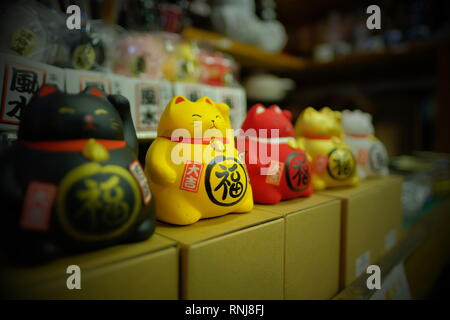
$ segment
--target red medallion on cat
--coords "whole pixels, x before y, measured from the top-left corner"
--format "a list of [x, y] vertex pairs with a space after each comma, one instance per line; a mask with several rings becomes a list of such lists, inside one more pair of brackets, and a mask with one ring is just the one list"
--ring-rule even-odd
[[264, 204], [274, 204], [280, 201], [305, 196], [312, 195], [311, 176], [311, 166], [306, 153], [298, 146], [294, 136], [294, 129], [291, 123], [292, 116], [289, 110], [281, 110], [276, 104], [266, 108], [259, 103], [250, 109], [242, 126], [243, 133], [238, 137], [237, 146], [238, 150], [242, 153], [248, 170], [253, 191], [254, 202]]

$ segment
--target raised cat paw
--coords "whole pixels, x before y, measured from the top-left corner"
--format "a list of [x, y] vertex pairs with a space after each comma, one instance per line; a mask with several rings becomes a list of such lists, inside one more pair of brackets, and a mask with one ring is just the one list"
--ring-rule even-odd
[[313, 189], [316, 190], [322, 190], [326, 188], [326, 184], [324, 180], [316, 175], [313, 175], [312, 180]]
[[165, 186], [168, 185], [175, 183], [177, 177], [176, 173], [173, 169], [166, 167], [168, 168], [162, 169], [164, 168], [158, 168], [158, 170], [152, 170], [151, 169], [149, 173], [147, 173], [148, 177], [154, 181], [157, 184]]

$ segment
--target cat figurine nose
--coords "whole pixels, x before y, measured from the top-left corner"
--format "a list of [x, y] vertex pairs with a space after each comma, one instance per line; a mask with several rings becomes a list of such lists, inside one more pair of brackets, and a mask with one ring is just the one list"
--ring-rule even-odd
[[106, 161], [108, 160], [110, 155], [108, 151], [102, 144], [98, 143], [95, 139], [92, 138], [88, 140], [88, 141], [85, 145], [82, 151], [83, 156], [88, 159], [92, 161], [99, 162]]
[[91, 115], [85, 115], [84, 118], [84, 120], [86, 124], [85, 128], [88, 129], [95, 129], [95, 126], [93, 122], [93, 116]]

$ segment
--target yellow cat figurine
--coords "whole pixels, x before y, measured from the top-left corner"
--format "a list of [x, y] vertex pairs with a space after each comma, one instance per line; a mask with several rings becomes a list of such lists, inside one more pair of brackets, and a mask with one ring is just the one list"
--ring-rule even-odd
[[253, 200], [251, 187], [248, 174], [244, 162], [240, 160], [234, 141], [234, 137], [229, 118], [229, 107], [222, 103], [216, 103], [206, 96], [193, 103], [182, 96], [175, 96], [169, 103], [161, 117], [157, 132], [158, 136], [151, 145], [146, 156], [145, 170], [154, 197], [157, 220], [179, 225], [186, 225], [194, 223], [200, 219], [219, 216], [234, 212], [241, 213], [251, 211], [253, 207]]
[[343, 140], [343, 130], [341, 124], [341, 113], [325, 107], [318, 111], [308, 106], [299, 116], [296, 122], [295, 129], [298, 142], [313, 159], [312, 182], [314, 190], [322, 190], [329, 187], [348, 186], [352, 186], [358, 184], [359, 180], [357, 173], [355, 159], [350, 148]]

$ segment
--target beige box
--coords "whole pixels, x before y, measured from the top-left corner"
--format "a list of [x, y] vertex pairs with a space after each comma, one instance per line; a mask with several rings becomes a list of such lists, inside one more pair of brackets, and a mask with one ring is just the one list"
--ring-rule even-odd
[[254, 210], [248, 213], [230, 214], [220, 217], [201, 220], [190, 226], [177, 226], [159, 223], [157, 232], [180, 243], [181, 251], [181, 299], [283, 299], [284, 221], [272, 213], [260, 210]]
[[330, 299], [339, 291], [340, 228], [341, 210], [340, 200], [322, 195], [314, 194], [308, 198], [299, 198], [282, 202], [275, 205], [258, 205], [257, 208], [269, 211], [283, 217], [285, 221], [285, 274], [284, 285], [285, 299]]
[[390, 249], [395, 245], [402, 235], [402, 212], [401, 197], [402, 177], [388, 176], [380, 178], [362, 181], [357, 187], [341, 188], [324, 190], [321, 194], [335, 197], [342, 200], [341, 237], [341, 289], [348, 285], [360, 275], [366, 272], [367, 266], [376, 263]]
[[[155, 234], [146, 241], [130, 244], [124, 244], [85, 254], [66, 257], [38, 267], [14, 267], [2, 265], [0, 275], [1, 293], [4, 298], [13, 299], [164, 299], [177, 299], [179, 286], [178, 279], [179, 272], [178, 249], [176, 242]], [[81, 289], [68, 290], [67, 281], [72, 274], [67, 274], [67, 268], [72, 265], [79, 266], [81, 271]]]

